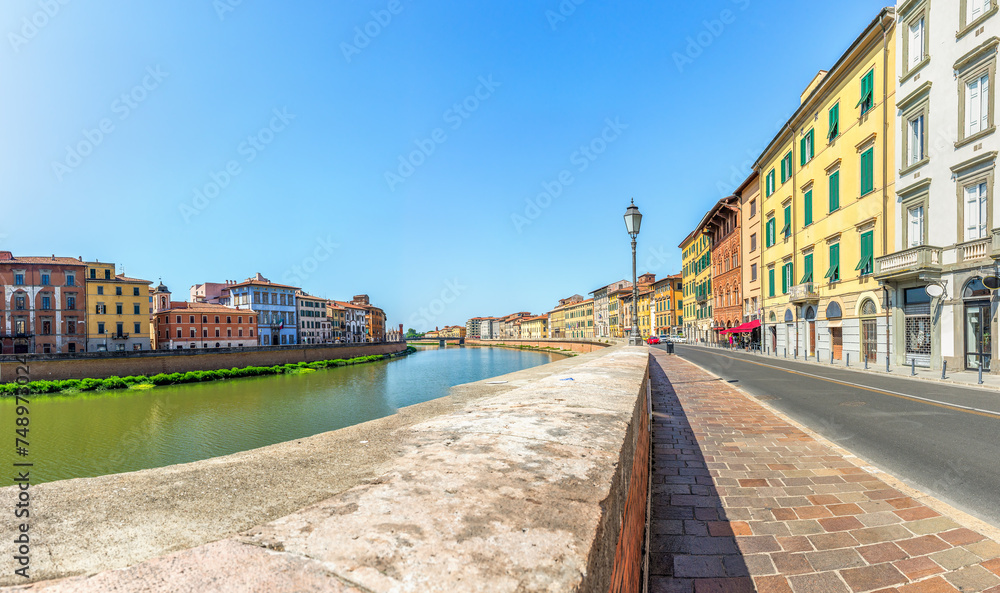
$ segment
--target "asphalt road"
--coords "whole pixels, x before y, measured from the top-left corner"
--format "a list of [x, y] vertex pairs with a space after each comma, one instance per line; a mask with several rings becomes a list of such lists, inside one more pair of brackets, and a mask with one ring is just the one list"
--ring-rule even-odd
[[730, 382], [898, 479], [1000, 529], [1000, 392], [882, 376], [713, 349], [676, 345], [677, 354]]

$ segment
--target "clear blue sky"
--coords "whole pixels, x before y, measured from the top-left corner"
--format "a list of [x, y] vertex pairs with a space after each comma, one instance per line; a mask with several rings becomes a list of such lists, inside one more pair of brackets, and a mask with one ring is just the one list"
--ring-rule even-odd
[[680, 270], [679, 243], [708, 208], [745, 177], [753, 160], [797, 106], [799, 94], [819, 70], [829, 68], [883, 6], [872, 0], [821, 2], [742, 0], [624, 3], [589, 0], [451, 3], [402, 0], [273, 1], [249, 0], [100, 1], [6, 0], [1, 18], [0, 77], [4, 89], [0, 114], [0, 247], [22, 255], [56, 254], [125, 264], [128, 275], [163, 281], [181, 297], [195, 283], [247, 278], [258, 271], [275, 281], [296, 281], [312, 294], [341, 299], [364, 292], [387, 311], [389, 323], [428, 328], [464, 322], [469, 316], [548, 311], [562, 296], [585, 293], [630, 274], [630, 251], [622, 216], [632, 196], [645, 216], [639, 245], [639, 270], [665, 275]]

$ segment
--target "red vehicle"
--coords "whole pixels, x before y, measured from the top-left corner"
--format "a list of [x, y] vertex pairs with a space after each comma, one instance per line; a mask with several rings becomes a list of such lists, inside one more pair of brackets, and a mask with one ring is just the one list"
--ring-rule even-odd
[[660, 343], [660, 339], [656, 336], [652, 336], [647, 339], [647, 344], [654, 345], [654, 344], [658, 344]]

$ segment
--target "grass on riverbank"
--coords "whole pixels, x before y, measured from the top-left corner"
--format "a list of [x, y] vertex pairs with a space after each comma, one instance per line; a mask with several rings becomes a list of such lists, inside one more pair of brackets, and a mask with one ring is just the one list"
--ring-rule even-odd
[[[355, 358], [293, 363], [266, 367], [252, 366], [240, 368], [165, 374], [118, 377], [114, 376], [103, 379], [88, 378], [80, 380], [74, 379], [55, 381], [33, 381], [23, 385], [12, 383], [0, 384], [0, 396], [12, 396], [18, 393], [25, 394], [51, 394], [63, 392], [80, 392], [131, 389], [149, 389], [159, 386], [273, 375], [307, 373], [322, 369], [368, 363], [390, 359], [393, 355], [370, 355]], [[409, 346], [402, 354], [411, 354], [417, 350]]]

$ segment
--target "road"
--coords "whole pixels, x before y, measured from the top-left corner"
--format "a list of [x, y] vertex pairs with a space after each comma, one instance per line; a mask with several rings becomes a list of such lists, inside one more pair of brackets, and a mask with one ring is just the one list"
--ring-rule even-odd
[[677, 354], [721, 377], [910, 486], [935, 497], [1000, 529], [1000, 393], [948, 384], [881, 376], [785, 360], [677, 344]]

